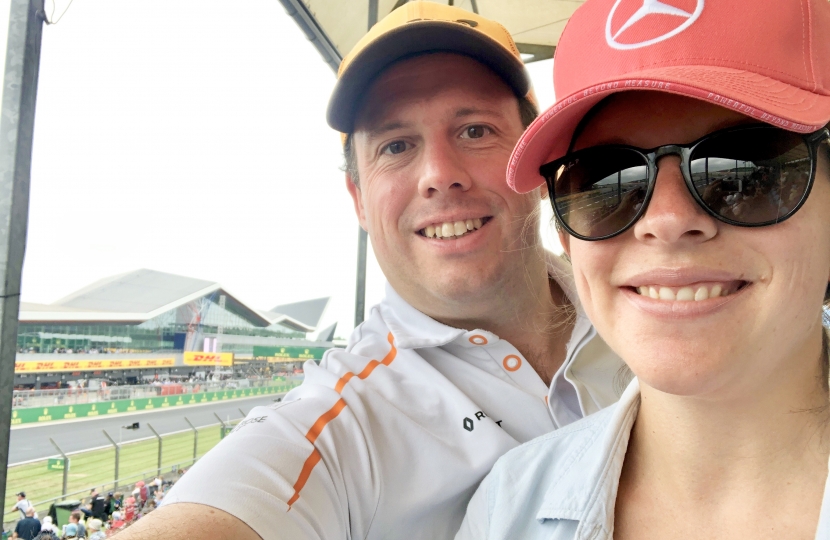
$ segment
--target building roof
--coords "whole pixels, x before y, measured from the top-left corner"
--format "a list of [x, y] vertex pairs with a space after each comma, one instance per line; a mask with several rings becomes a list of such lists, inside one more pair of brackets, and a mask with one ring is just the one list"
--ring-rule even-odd
[[325, 329], [321, 330], [317, 338], [317, 341], [326, 342], [330, 342], [334, 340], [337, 325], [336, 321], [335, 323]]
[[330, 297], [323, 297], [304, 301], [276, 306], [268, 311], [274, 314], [282, 314], [302, 323], [316, 328], [323, 316], [331, 299]]
[[223, 295], [227, 298], [225, 308], [256, 326], [266, 327], [276, 323], [301, 332], [312, 332], [317, 324], [309, 325], [286, 314], [258, 310], [241, 301], [216, 282], [198, 279], [146, 269], [142, 269], [105, 278], [89, 285], [51, 304], [21, 303], [19, 321], [24, 322], [106, 322], [141, 323], [199, 298]]
[[131, 272], [105, 278], [91, 284], [53, 303], [53, 305], [76, 309], [103, 312], [149, 313], [172, 304], [180, 303], [185, 298], [191, 299], [200, 297], [219, 289], [219, 283], [146, 269], [140, 269]]

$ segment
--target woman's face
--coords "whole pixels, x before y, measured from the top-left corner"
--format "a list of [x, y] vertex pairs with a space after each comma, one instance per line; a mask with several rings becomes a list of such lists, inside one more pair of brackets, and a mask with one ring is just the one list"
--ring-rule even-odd
[[[798, 370], [818, 375], [821, 346], [821, 307], [830, 275], [830, 176], [826, 157], [822, 155], [814, 187], [805, 205], [787, 221], [772, 226], [753, 228], [731, 226], [713, 219], [696, 204], [684, 182], [677, 156], [666, 156], [659, 160], [655, 191], [644, 216], [627, 232], [609, 240], [586, 242], [563, 235], [563, 242], [572, 259], [578, 292], [587, 313], [602, 336], [645, 384], [667, 393], [691, 396], [734, 394]], [[575, 141], [575, 149], [610, 143], [628, 144], [646, 149], [673, 143], [688, 143], [716, 130], [752, 121], [745, 116], [705, 102], [662, 93], [628, 92], [609, 98]], [[702, 297], [701, 288], [716, 299], [680, 301], [671, 298], [688, 296], [689, 291]], [[649, 289], [653, 287], [661, 298], [650, 298]]]

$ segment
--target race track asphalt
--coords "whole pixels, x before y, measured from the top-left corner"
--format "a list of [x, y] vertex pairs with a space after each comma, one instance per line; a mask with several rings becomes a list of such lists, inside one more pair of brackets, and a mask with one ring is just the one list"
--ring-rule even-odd
[[[60, 421], [42, 425], [31, 425], [17, 426], [11, 430], [9, 465], [54, 456], [58, 453], [49, 441], [50, 436], [65, 452], [70, 453], [110, 445], [102, 430], [106, 430], [118, 443], [120, 429], [123, 442], [154, 436], [147, 426], [148, 421], [160, 435], [189, 429], [185, 416], [196, 428], [219, 424], [214, 412], [225, 422], [242, 418], [241, 410], [247, 414], [254, 406], [271, 405], [285, 394], [274, 394], [266, 396], [262, 396], [146, 412], [72, 421]], [[139, 430], [127, 430], [120, 427], [137, 421], [141, 424]]]

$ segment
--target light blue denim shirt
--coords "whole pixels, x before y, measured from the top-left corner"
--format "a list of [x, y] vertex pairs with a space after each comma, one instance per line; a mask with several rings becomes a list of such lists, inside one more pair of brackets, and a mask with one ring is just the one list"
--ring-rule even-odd
[[[456, 540], [540, 539], [549, 540], [611, 540], [613, 536], [615, 504], [619, 481], [631, 431], [639, 408], [639, 385], [636, 378], [626, 390], [618, 403], [568, 426], [524, 444], [503, 456], [482, 483], [471, 501]], [[830, 490], [826, 487], [816, 539], [830, 540]]]

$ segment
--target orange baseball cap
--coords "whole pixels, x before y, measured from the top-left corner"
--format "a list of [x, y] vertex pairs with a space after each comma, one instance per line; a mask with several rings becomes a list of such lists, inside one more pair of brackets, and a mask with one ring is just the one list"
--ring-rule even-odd
[[557, 46], [554, 64], [554, 87], [559, 100], [531, 124], [514, 149], [508, 168], [508, 184], [519, 193], [529, 192], [544, 183], [539, 167], [566, 154], [575, 131], [584, 116], [606, 96], [623, 91], [649, 90], [678, 94], [711, 102], [790, 131], [805, 133], [817, 131], [830, 121], [830, 1], [820, 0], [587, 0], [570, 19]]
[[469, 56], [487, 66], [504, 79], [519, 97], [527, 96], [531, 90], [530, 80], [517, 47], [509, 33], [502, 25], [473, 13], [456, 7], [425, 1], [411, 1], [400, 7], [373, 26], [341, 62], [338, 79], [328, 105], [327, 122], [333, 128], [343, 133], [353, 132], [354, 118], [362, 95], [373, 80], [383, 71], [398, 60], [415, 55], [434, 52], [451, 52]]

